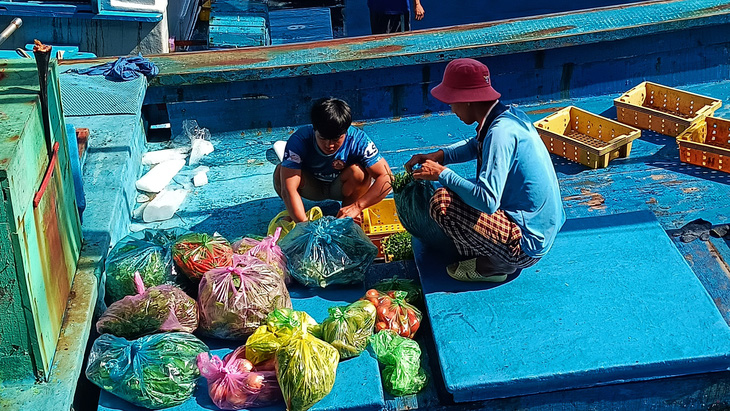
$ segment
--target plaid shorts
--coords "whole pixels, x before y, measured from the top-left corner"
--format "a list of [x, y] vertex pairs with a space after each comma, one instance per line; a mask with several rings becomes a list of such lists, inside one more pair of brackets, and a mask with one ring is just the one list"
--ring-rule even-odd
[[438, 188], [430, 201], [430, 215], [453, 241], [458, 251], [462, 256], [471, 258], [484, 256], [495, 257], [502, 261], [519, 268], [526, 268], [535, 264], [540, 259], [532, 258], [523, 252], [520, 245], [522, 234], [520, 229], [501, 209], [491, 215], [479, 211], [468, 205], [452, 191], [445, 188]]

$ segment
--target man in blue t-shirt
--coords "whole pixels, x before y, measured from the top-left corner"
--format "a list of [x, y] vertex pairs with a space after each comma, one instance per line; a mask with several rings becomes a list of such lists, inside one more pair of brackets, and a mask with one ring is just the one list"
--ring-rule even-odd
[[[369, 0], [367, 2], [370, 12], [370, 16], [371, 30], [372, 34], [381, 34], [410, 31], [410, 0]], [[414, 0], [414, 9], [415, 19], [419, 20], [423, 19], [425, 12], [419, 0]]]
[[317, 201], [329, 199], [343, 202], [337, 217], [350, 217], [358, 219], [364, 209], [381, 201], [390, 192], [390, 171], [387, 161], [380, 155], [376, 146], [363, 131], [351, 126], [352, 117], [350, 107], [342, 100], [334, 98], [325, 98], [316, 102], [311, 109], [311, 125], [300, 128], [292, 134], [286, 145], [282, 163], [276, 167], [274, 174], [274, 185], [277, 193], [283, 200], [293, 222], [298, 223], [307, 220], [302, 198]]
[[[442, 82], [430, 92], [435, 98], [450, 105], [453, 113], [466, 124], [478, 124], [475, 137], [427, 154], [416, 154], [405, 165], [409, 171], [417, 164], [421, 166], [412, 172], [415, 179], [438, 181], [444, 186], [436, 190], [430, 204], [430, 214], [452, 240], [463, 260], [447, 268], [447, 273], [456, 280], [500, 282], [516, 271], [533, 265], [548, 252], [566, 219], [557, 178], [550, 156], [531, 121], [524, 112], [514, 107], [507, 106], [498, 101], [501, 95], [491, 85], [490, 73], [486, 65], [473, 59], [461, 58], [447, 64]], [[464, 178], [448, 167], [449, 164], [463, 163], [474, 159], [478, 161], [475, 181]]]

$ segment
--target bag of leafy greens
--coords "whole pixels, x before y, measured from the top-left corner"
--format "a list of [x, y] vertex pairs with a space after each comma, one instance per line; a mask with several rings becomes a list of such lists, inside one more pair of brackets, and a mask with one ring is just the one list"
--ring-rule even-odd
[[287, 281], [289, 280], [288, 271], [286, 265], [286, 258], [280, 247], [277, 245], [281, 232], [281, 227], [278, 227], [275, 231], [274, 235], [265, 238], [261, 240], [257, 240], [252, 238], [246, 237], [234, 243], [232, 247], [235, 253], [240, 254], [248, 254], [254, 256], [270, 265]]
[[197, 363], [202, 376], [206, 378], [208, 385], [208, 392], [211, 399], [218, 408], [225, 410], [240, 410], [245, 408], [266, 406], [278, 402], [282, 398], [275, 371], [259, 371], [255, 369], [250, 361], [245, 358], [245, 346], [241, 346], [221, 359], [215, 355], [211, 356], [207, 353], [202, 353], [198, 355]]
[[121, 299], [126, 296], [136, 294], [133, 279], [135, 272], [139, 272], [146, 287], [150, 287], [175, 282], [175, 277], [170, 248], [179, 232], [149, 229], [130, 234], [118, 241], [108, 255], [105, 262], [106, 282], [105, 286], [107, 303], [110, 304]]
[[378, 251], [377, 247], [370, 241], [361, 228], [349, 217], [340, 219], [330, 216], [326, 216], [320, 219], [297, 224], [289, 234], [280, 241], [280, 246], [287, 257], [289, 272], [296, 280], [307, 286], [319, 286], [323, 288], [332, 284], [344, 284], [362, 282], [365, 274], [376, 256]]
[[359, 355], [366, 347], [368, 343], [368, 338], [372, 335], [376, 317], [376, 308], [370, 301], [362, 300], [343, 307], [334, 306], [328, 309], [329, 317], [323, 321], [321, 325], [322, 333], [322, 339], [330, 344], [338, 350], [341, 358], [345, 359]]
[[267, 264], [255, 257], [234, 255], [231, 266], [212, 269], [205, 274], [199, 285], [198, 300], [200, 312], [200, 331], [204, 334], [223, 339], [244, 339], [255, 331], [265, 320], [270, 313], [278, 308], [291, 308], [291, 302], [289, 294], [282, 277]]
[[178, 238], [172, 246], [172, 256], [175, 263], [180, 270], [184, 274], [192, 281], [197, 283], [207, 271], [220, 267], [230, 266], [233, 254], [233, 251], [229, 242], [223, 237], [218, 234], [211, 235], [204, 233], [189, 233]]
[[85, 373], [88, 379], [101, 388], [119, 397], [136, 405], [152, 409], [167, 408], [181, 404], [191, 397], [196, 387], [196, 381], [200, 374], [196, 362], [198, 354], [208, 351], [208, 347], [190, 333], [162, 333], [147, 336], [131, 341], [108, 334], [101, 335], [93, 344]]
[[337, 350], [331, 345], [301, 330], [297, 330], [287, 344], [276, 351], [276, 374], [288, 411], [303, 411], [308, 409], [327, 395], [331, 390], [335, 380], [338, 362], [340, 358]]
[[140, 273], [135, 273], [134, 281], [137, 291], [137, 295], [124, 297], [123, 299], [111, 304], [98, 321], [96, 325], [97, 331], [101, 334], [109, 333], [119, 337], [134, 339], [149, 334], [160, 332], [185, 332], [192, 333], [198, 326], [198, 311], [196, 302], [176, 286], [166, 284], [152, 287], [145, 289]]
[[414, 394], [418, 392], [426, 385], [427, 379], [425, 372], [421, 367], [421, 350], [416, 341], [397, 335], [393, 330], [385, 330], [372, 335], [369, 340], [373, 351], [379, 362], [383, 365], [382, 376], [384, 387], [389, 393], [395, 396], [400, 396]]
[[415, 237], [429, 246], [436, 247], [453, 244], [440, 227], [430, 216], [430, 201], [435, 192], [435, 187], [430, 181], [418, 180], [413, 179], [411, 174], [404, 172], [394, 175], [391, 182], [398, 218], [405, 229]]
[[297, 331], [306, 332], [318, 337], [321, 335], [320, 326], [316, 321], [305, 312], [301, 311], [296, 311], [289, 308], [279, 308], [270, 313], [267, 317], [265, 323], [258, 328], [246, 341], [246, 358], [250, 360], [257, 367], [266, 362], [274, 358], [277, 350], [288, 343], [292, 336]]

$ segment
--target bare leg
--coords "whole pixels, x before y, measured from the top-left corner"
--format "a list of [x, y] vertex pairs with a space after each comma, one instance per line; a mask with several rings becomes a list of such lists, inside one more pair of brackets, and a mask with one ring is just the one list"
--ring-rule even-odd
[[342, 183], [342, 193], [343, 199], [342, 203], [343, 207], [353, 204], [365, 194], [372, 184], [372, 180], [369, 175], [360, 165], [354, 164], [344, 169], [340, 176]]

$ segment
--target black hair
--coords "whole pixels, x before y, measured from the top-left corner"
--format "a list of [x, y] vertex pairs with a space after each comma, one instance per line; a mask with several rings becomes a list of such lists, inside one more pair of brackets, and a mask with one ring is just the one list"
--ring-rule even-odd
[[328, 97], [316, 101], [311, 110], [311, 120], [314, 130], [319, 132], [321, 138], [330, 140], [339, 139], [340, 136], [346, 133], [352, 122], [352, 116], [350, 107], [345, 101], [332, 97]]

